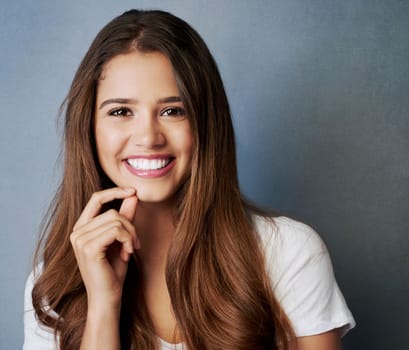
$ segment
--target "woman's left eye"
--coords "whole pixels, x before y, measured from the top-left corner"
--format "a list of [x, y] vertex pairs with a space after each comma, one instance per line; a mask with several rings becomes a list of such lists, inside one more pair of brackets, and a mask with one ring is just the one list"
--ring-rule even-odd
[[185, 110], [181, 107], [170, 107], [172, 108], [167, 108], [165, 109], [161, 112], [161, 116], [185, 116]]

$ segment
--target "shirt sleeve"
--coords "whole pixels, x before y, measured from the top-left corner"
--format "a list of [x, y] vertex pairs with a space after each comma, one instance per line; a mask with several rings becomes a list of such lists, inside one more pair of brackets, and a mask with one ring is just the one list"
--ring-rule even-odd
[[26, 283], [25, 287], [24, 300], [24, 337], [23, 350], [58, 350], [55, 339], [53, 330], [41, 324], [37, 318], [32, 304], [32, 298], [31, 296], [34, 283], [34, 273], [32, 272], [29, 276]]
[[265, 221], [261, 223], [262, 239], [265, 250], [267, 268], [271, 278], [274, 292], [278, 300], [292, 323], [295, 334], [299, 337], [319, 334], [340, 327], [342, 335], [355, 326], [355, 321], [336, 282], [328, 250], [320, 237], [311, 227], [291, 219], [283, 217], [274, 219], [275, 226]]

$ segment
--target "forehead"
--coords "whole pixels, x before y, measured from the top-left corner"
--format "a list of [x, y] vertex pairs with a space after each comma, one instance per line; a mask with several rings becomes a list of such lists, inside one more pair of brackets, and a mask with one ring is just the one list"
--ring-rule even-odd
[[178, 90], [173, 68], [169, 59], [161, 53], [157, 52], [152, 52], [146, 53], [135, 50], [129, 53], [118, 55], [108, 61], [104, 67], [100, 78], [98, 82], [97, 95], [97, 100], [101, 95], [124, 94], [126, 95], [131, 94], [144, 95], [145, 93], [166, 94], [178, 94]]

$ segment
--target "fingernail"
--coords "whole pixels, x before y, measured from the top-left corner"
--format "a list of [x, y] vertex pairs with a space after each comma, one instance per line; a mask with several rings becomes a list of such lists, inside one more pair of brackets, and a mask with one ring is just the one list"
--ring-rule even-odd
[[139, 240], [136, 240], [135, 244], [134, 245], [135, 250], [137, 250], [141, 248], [141, 245]]

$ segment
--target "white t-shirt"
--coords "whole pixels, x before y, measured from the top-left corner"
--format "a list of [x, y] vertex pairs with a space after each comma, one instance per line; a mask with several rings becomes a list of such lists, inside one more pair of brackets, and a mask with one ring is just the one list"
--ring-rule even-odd
[[[337, 328], [342, 328], [342, 335], [355, 326], [355, 322], [340, 291], [335, 279], [329, 255], [325, 245], [319, 236], [311, 227], [287, 217], [279, 217], [274, 219], [275, 225], [272, 225], [270, 220], [260, 217], [255, 217], [254, 221], [264, 249], [267, 266], [275, 295], [292, 323], [295, 333], [297, 337], [319, 334]], [[53, 331], [41, 325], [35, 316], [31, 299], [31, 293], [33, 285], [33, 274], [30, 274], [25, 287], [24, 326], [25, 336], [23, 350], [57, 350], [58, 346], [55, 341]], [[170, 344], [160, 339], [161, 350], [182, 350], [182, 344]]]

